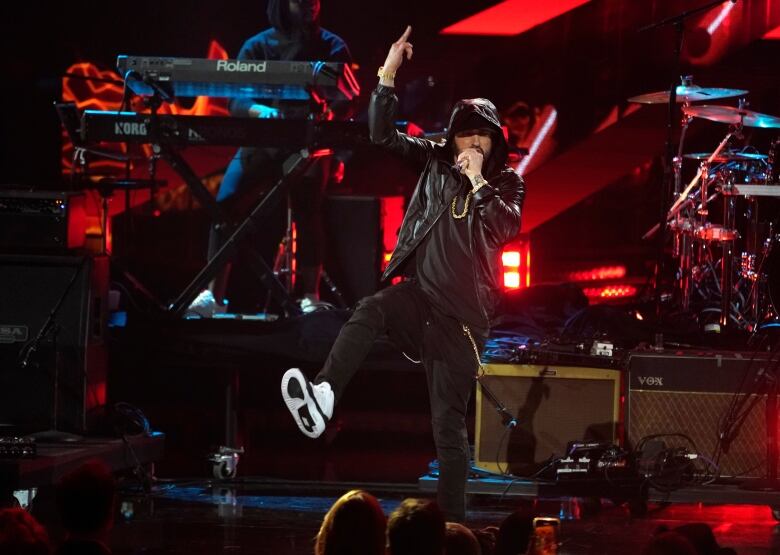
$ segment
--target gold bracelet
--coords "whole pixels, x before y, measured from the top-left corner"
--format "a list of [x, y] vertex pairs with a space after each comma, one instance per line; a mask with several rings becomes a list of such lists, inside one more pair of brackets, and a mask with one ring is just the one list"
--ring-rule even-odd
[[377, 76], [381, 79], [390, 80], [394, 80], [397, 73], [393, 72], [385, 71], [384, 66], [380, 66], [377, 72]]

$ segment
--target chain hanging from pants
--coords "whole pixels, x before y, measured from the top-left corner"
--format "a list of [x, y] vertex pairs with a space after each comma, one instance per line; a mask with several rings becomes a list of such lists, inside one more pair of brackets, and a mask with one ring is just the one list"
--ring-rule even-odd
[[485, 374], [478, 348], [468, 325], [464, 324], [461, 324], [464, 334], [469, 340], [473, 349], [478, 367], [476, 378], [478, 381]]

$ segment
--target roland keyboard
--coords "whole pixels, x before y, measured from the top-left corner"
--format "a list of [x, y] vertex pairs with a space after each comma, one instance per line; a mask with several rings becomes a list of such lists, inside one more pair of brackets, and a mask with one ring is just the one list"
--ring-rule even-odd
[[362, 122], [267, 119], [212, 116], [157, 115], [155, 128], [151, 115], [127, 112], [85, 110], [82, 115], [80, 131], [82, 140], [89, 145], [104, 142], [151, 143], [162, 143], [180, 146], [197, 145], [249, 146], [291, 148], [316, 147], [329, 148], [352, 147], [369, 141], [367, 124]]
[[360, 94], [360, 88], [349, 64], [332, 62], [249, 60], [219, 60], [192, 58], [162, 57], [148, 57], [119, 55], [117, 61], [117, 68], [129, 88], [138, 95], [149, 96], [162, 91], [164, 98], [202, 96], [243, 98], [298, 100], [310, 100], [312, 91], [328, 100], [351, 100]]

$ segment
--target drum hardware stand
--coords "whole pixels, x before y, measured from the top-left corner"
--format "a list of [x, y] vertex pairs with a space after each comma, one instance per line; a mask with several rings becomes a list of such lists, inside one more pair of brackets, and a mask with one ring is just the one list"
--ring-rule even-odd
[[[677, 154], [673, 160], [674, 184], [674, 197], [676, 201], [680, 196], [681, 188], [683, 153], [684, 143], [686, 134], [691, 121], [693, 120], [693, 116], [683, 112], [680, 137]], [[692, 76], [686, 76], [682, 81], [684, 86], [692, 84]], [[684, 102], [683, 107], [689, 106], [689, 102]]]
[[[717, 196], [710, 196], [708, 189], [710, 164], [720, 153], [736, 134], [736, 130], [730, 130], [709, 158], [701, 163], [699, 170], [683, 191], [678, 194], [676, 199], [665, 216], [664, 228], [667, 221], [677, 221], [673, 252], [678, 251], [680, 258], [680, 268], [677, 276], [678, 288], [681, 294], [681, 303], [683, 310], [690, 310], [691, 295], [694, 249], [699, 254], [695, 257], [700, 265], [703, 258], [703, 247], [701, 242], [694, 241], [696, 235], [705, 233], [707, 229], [708, 203]], [[689, 196], [700, 181], [700, 205], [692, 207], [698, 215], [696, 219], [680, 217], [681, 212], [692, 205], [693, 201]], [[683, 119], [684, 130], [688, 127], [689, 117]], [[657, 230], [657, 225], [644, 236], [647, 237]], [[694, 230], [692, 227], [694, 220], [698, 222]], [[675, 177], [679, 177], [679, 172], [675, 171]]]
[[289, 191], [286, 196], [286, 228], [285, 233], [281, 239], [274, 263], [274, 273], [287, 290], [292, 293], [295, 286], [295, 281], [297, 245], [297, 231], [292, 213], [292, 201]]
[[[274, 261], [273, 272], [276, 278], [283, 284], [289, 295], [293, 295], [295, 288], [297, 261], [296, 257], [297, 251], [297, 236], [292, 207], [292, 198], [288, 190], [286, 197], [286, 226], [284, 235], [280, 241]], [[326, 121], [333, 116], [323, 95], [318, 94], [314, 87], [310, 86], [306, 88], [309, 93], [311, 110], [310, 119], [317, 121]], [[340, 308], [348, 308], [341, 293], [329, 276], [323, 266], [320, 270], [319, 279], [325, 282], [329, 290], [335, 297]], [[264, 311], [269, 311], [271, 297], [270, 292], [267, 296]], [[332, 156], [334, 152], [330, 149], [322, 149], [322, 156]]]
[[[294, 290], [295, 281], [297, 242], [297, 234], [292, 216], [291, 201], [288, 193], [287, 206], [287, 225], [285, 234], [280, 242], [275, 259], [273, 268], [274, 274], [283, 284], [291, 295]], [[325, 284], [329, 291], [334, 297], [339, 308], [346, 309], [348, 306], [343, 296], [324, 268], [321, 268], [320, 279]], [[268, 311], [270, 304], [270, 293], [266, 299], [264, 311]]]
[[675, 31], [674, 54], [674, 65], [672, 69], [670, 82], [664, 172], [659, 213], [657, 257], [656, 261], [654, 286], [655, 292], [656, 318], [661, 319], [662, 294], [661, 296], [663, 270], [664, 252], [667, 236], [667, 222], [668, 216], [667, 203], [674, 183], [674, 126], [677, 98], [677, 83], [680, 73], [682, 47], [685, 29], [684, 21], [695, 15], [732, 0], [714, 0], [700, 7], [685, 11], [679, 14], [642, 27], [636, 31], [640, 33], [671, 25]]

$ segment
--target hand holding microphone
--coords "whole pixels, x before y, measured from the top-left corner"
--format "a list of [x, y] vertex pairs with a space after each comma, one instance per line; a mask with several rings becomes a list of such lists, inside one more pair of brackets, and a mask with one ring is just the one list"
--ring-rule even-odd
[[483, 154], [480, 149], [474, 148], [467, 148], [459, 154], [456, 160], [456, 167], [460, 173], [464, 174], [469, 177], [472, 177], [481, 174], [484, 158]]

